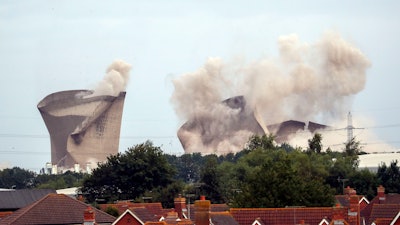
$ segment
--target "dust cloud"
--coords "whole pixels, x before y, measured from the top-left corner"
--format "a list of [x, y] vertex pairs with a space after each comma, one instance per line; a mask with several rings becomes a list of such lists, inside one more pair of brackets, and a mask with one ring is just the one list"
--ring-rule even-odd
[[[222, 153], [227, 152], [234, 152], [242, 149], [248, 138], [257, 128], [235, 125], [243, 122], [243, 118], [249, 117], [254, 118], [258, 121], [258, 126], [265, 128], [267, 124], [275, 124], [286, 120], [317, 121], [324, 123], [340, 119], [350, 110], [353, 97], [365, 88], [366, 80], [366, 71], [370, 65], [369, 59], [359, 49], [335, 32], [325, 32], [320, 39], [314, 43], [301, 42], [296, 34], [279, 37], [278, 41], [279, 55], [275, 58], [267, 57], [247, 63], [243, 61], [226, 62], [220, 58], [210, 58], [205, 62], [204, 66], [193, 72], [184, 74], [173, 79], [174, 91], [171, 97], [171, 101], [177, 114], [182, 121], [189, 121], [179, 130], [178, 134], [186, 152]], [[243, 96], [245, 101], [240, 107], [231, 107], [221, 102], [235, 96]]]

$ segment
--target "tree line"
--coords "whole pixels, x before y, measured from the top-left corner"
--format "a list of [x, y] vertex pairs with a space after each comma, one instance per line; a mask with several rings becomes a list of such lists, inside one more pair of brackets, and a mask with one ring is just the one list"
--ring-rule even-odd
[[173, 198], [180, 194], [192, 200], [198, 199], [200, 195], [204, 195], [214, 203], [226, 203], [233, 207], [274, 207], [297, 206], [332, 206], [334, 202], [334, 195], [343, 193], [344, 186], [350, 186], [356, 190], [358, 194], [365, 195], [369, 200], [375, 196], [377, 186], [383, 185], [388, 192], [400, 193], [400, 171], [396, 160], [389, 165], [380, 164], [376, 173], [368, 170], [358, 168], [359, 161], [358, 155], [363, 153], [359, 143], [354, 139], [344, 145], [341, 152], [336, 152], [329, 149], [323, 150], [322, 135], [317, 133], [309, 140], [307, 149], [295, 148], [287, 144], [276, 145], [273, 135], [255, 136], [251, 137], [245, 148], [240, 152], [223, 155], [201, 155], [200, 153], [184, 154], [180, 156], [165, 154], [160, 147], [154, 146], [151, 140], [134, 146], [124, 152], [109, 156], [106, 162], [102, 163], [89, 175], [69, 172], [58, 175], [38, 175], [20, 168], [3, 169], [0, 173], [0, 188], [49, 188], [56, 189], [77, 186], [81, 187], [80, 192], [89, 203], [97, 203], [114, 202], [118, 200], [128, 200], [136, 202], [152, 201], [162, 203], [164, 207], [173, 207]]

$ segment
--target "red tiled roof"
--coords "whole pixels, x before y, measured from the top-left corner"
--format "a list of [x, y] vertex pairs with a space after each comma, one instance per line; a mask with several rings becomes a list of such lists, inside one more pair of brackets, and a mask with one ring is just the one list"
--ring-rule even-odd
[[211, 212], [222, 212], [229, 211], [229, 206], [226, 204], [211, 204], [210, 209]]
[[[0, 225], [11, 224], [16, 225], [39, 224], [82, 224], [84, 211], [88, 208], [89, 205], [77, 200], [62, 194], [48, 194], [48, 195], [30, 205], [16, 211], [12, 214], [0, 220]], [[95, 212], [95, 219], [97, 223], [112, 223], [116, 218], [100, 210], [93, 208]]]
[[212, 224], [217, 225], [240, 225], [237, 222], [229, 212], [213, 212], [211, 213], [210, 214], [210, 218], [212, 222]]
[[377, 219], [376, 221], [375, 219], [375, 224], [378, 225], [390, 225], [392, 221], [392, 219]]
[[388, 219], [392, 220], [397, 215], [400, 210], [400, 204], [374, 204], [371, 211], [370, 218], [369, 216], [368, 224], [370, 224], [376, 220]]
[[[348, 195], [336, 195], [335, 197], [337, 204], [338, 202], [341, 206], [345, 207], [349, 207], [350, 205], [350, 200], [349, 202], [350, 196]], [[359, 204], [366, 201], [367, 204], [368, 202], [368, 201], [365, 197], [361, 195], [356, 195], [358, 196], [360, 200]]]
[[385, 197], [384, 204], [400, 204], [400, 194], [394, 193], [387, 193], [389, 194], [385, 194]]
[[385, 194], [384, 196], [384, 200], [380, 200], [379, 197], [380, 196], [377, 196], [370, 201], [369, 205], [368, 205], [363, 209], [361, 210], [360, 215], [360, 216], [365, 218], [367, 222], [368, 221], [369, 221], [370, 216], [372, 215], [372, 211], [375, 206], [378, 205], [382, 205], [391, 204], [391, 205], [395, 204], [400, 205], [400, 194], [395, 194], [389, 193], [391, 194]]
[[361, 211], [369, 205], [369, 201], [364, 197], [362, 197], [359, 202], [360, 207], [360, 211]]
[[122, 225], [129, 224], [133, 225], [138, 224], [143, 224], [146, 222], [139, 219], [141, 218], [137, 218], [137, 217], [131, 210], [127, 209], [124, 213], [119, 216], [112, 224], [113, 225]]
[[134, 214], [142, 221], [145, 223], [146, 222], [152, 222], [157, 221], [157, 220], [156, 216], [147, 209], [148, 208], [142, 207], [132, 207], [128, 209]]
[[[289, 225], [298, 224], [302, 219], [307, 224], [314, 225], [318, 225], [324, 218], [331, 219], [333, 214], [333, 208], [327, 207], [317, 207], [313, 208], [245, 208], [247, 209], [239, 208], [231, 208], [230, 212], [236, 221], [241, 225], [246, 225], [251, 224], [257, 219], [261, 220], [267, 225]], [[347, 208], [335, 209], [342, 211], [342, 215], [347, 215]]]
[[100, 204], [100, 209], [104, 211], [109, 206], [117, 208], [120, 214], [124, 213], [127, 209], [134, 208], [138, 208], [143, 207], [150, 211], [153, 214], [157, 216], [162, 216], [164, 210], [160, 202], [156, 203], [135, 203], [127, 201], [122, 201], [124, 202], [120, 202], [112, 204]]
[[336, 195], [335, 198], [337, 203], [338, 203], [342, 206], [348, 207], [349, 205], [349, 196], [347, 195]]
[[0, 219], [12, 214], [14, 212], [10, 211], [6, 211], [4, 212], [0, 212]]

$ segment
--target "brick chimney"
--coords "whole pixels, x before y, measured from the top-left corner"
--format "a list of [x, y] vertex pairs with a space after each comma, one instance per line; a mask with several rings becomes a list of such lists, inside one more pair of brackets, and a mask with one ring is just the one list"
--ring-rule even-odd
[[385, 197], [385, 189], [381, 184], [377, 189], [377, 196], [378, 194], [379, 203], [383, 203], [384, 202], [386, 198]]
[[349, 196], [352, 195], [356, 194], [356, 192], [354, 188], [350, 188], [350, 186], [347, 186], [344, 191], [344, 194]]
[[183, 213], [186, 213], [187, 209], [186, 208], [186, 198], [182, 197], [179, 193], [179, 195], [178, 197], [174, 199], [174, 202], [175, 212], [177, 212], [178, 216], [180, 219], [184, 218]]
[[336, 204], [336, 205], [337, 206], [333, 207], [332, 216], [332, 220], [334, 221], [338, 220], [336, 221], [344, 221], [344, 212], [345, 212], [343, 207], [340, 206], [340, 204]]
[[360, 224], [360, 212], [359, 199], [360, 197], [355, 193], [351, 193], [351, 194], [349, 197], [349, 202], [348, 217], [349, 223], [352, 225], [356, 225]]
[[174, 224], [178, 222], [176, 221], [180, 221], [182, 220], [178, 217], [178, 213], [176, 212], [168, 212], [166, 218], [163, 220], [168, 224]]
[[195, 201], [195, 224], [198, 225], [209, 225], [210, 223], [210, 208], [211, 204], [210, 200], [206, 200], [205, 197], [206, 196], [201, 196], [200, 199]]
[[84, 221], [83, 225], [93, 225], [97, 224], [95, 222], [95, 213], [93, 209], [89, 206], [88, 206], [86, 210], [84, 212]]

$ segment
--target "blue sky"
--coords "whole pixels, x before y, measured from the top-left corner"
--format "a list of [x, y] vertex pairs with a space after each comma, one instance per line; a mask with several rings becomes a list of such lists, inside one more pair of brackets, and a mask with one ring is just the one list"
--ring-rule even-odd
[[182, 154], [183, 150], [175, 133], [183, 122], [177, 116], [170, 101], [174, 89], [171, 80], [183, 74], [195, 71], [204, 64], [208, 57], [219, 57], [227, 61], [237, 58], [244, 58], [249, 61], [265, 57], [275, 57], [278, 53], [277, 41], [280, 36], [295, 33], [303, 42], [315, 42], [326, 30], [333, 30], [362, 51], [372, 64], [367, 71], [367, 82], [364, 90], [354, 97], [351, 109], [355, 121], [359, 118], [368, 118], [369, 122], [365, 124], [353, 124], [357, 127], [368, 127], [376, 136], [377, 140], [359, 140], [382, 150], [379, 144], [384, 142], [392, 146], [385, 151], [399, 150], [400, 146], [399, 129], [400, 101], [396, 98], [400, 95], [398, 55], [400, 51], [400, 18], [399, 1], [206, 1], [155, 1], [1, 1], [0, 6], [0, 167], [18, 166], [37, 171], [50, 160], [50, 143], [47, 130], [36, 107], [37, 103], [48, 94], [63, 90], [92, 88], [104, 76], [106, 68], [115, 59], [122, 59], [132, 65], [130, 81], [128, 85], [121, 131], [120, 151], [146, 140], [151, 140], [166, 152]]

